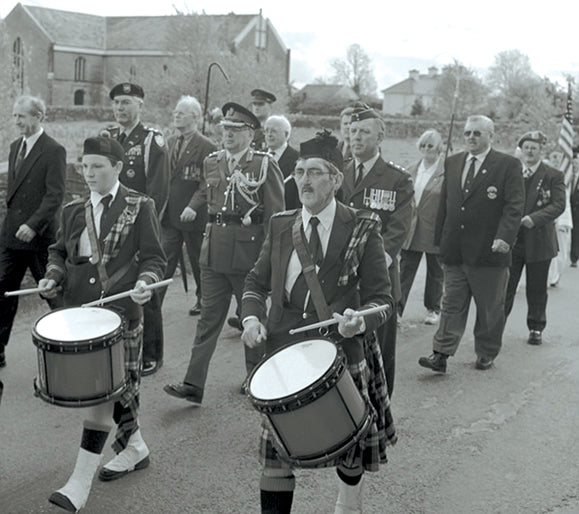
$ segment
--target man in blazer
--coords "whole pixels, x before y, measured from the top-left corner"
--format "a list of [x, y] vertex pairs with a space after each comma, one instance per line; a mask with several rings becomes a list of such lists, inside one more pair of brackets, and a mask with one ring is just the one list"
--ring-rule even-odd
[[[178, 133], [168, 139], [168, 145], [170, 160], [170, 185], [168, 202], [162, 221], [162, 229], [163, 245], [168, 261], [165, 278], [171, 278], [174, 274], [182, 251], [183, 241], [185, 243], [196, 285], [196, 303], [189, 311], [190, 316], [200, 314], [201, 285], [199, 259], [203, 234], [207, 220], [207, 208], [202, 208], [196, 211], [190, 205], [194, 194], [199, 188], [203, 163], [206, 156], [216, 150], [216, 146], [211, 140], [200, 133], [198, 129], [199, 123], [202, 118], [202, 108], [197, 99], [191, 96], [183, 96], [178, 102], [173, 112], [173, 123]], [[162, 303], [166, 289], [160, 293]]]
[[[46, 112], [42, 99], [24, 95], [16, 100], [13, 110], [13, 119], [22, 136], [12, 143], [10, 149], [6, 200], [7, 210], [0, 234], [0, 367], [6, 366], [5, 353], [18, 304], [18, 297], [4, 297], [5, 292], [19, 289], [26, 270], [29, 269], [37, 282], [43, 277], [48, 256], [47, 247], [54, 242], [57, 229], [57, 216], [62, 203], [65, 189], [66, 153], [65, 148], [46, 134], [41, 126]], [[62, 301], [57, 297], [48, 301], [51, 308], [59, 307]]]
[[282, 115], [273, 115], [266, 120], [264, 128], [265, 139], [269, 153], [272, 154], [282, 172], [284, 179], [284, 196], [286, 209], [293, 209], [301, 206], [297, 187], [294, 179], [292, 173], [299, 155], [298, 151], [289, 145], [289, 139], [291, 135], [291, 125], [288, 119]]
[[542, 344], [542, 332], [546, 325], [547, 286], [549, 266], [552, 258], [557, 255], [558, 247], [555, 220], [564, 211], [566, 202], [566, 193], [563, 174], [559, 171], [542, 162], [543, 147], [546, 141], [545, 135], [539, 131], [532, 131], [522, 136], [518, 143], [521, 153], [525, 186], [525, 204], [521, 224], [513, 251], [512, 261], [505, 303], [505, 316], [511, 312], [517, 287], [524, 266], [526, 270], [527, 326], [529, 330], [528, 344], [537, 345]]
[[[163, 216], [167, 201], [169, 189], [169, 166], [166, 146], [163, 135], [160, 131], [144, 125], [141, 121], [145, 93], [141, 86], [131, 83], [119, 83], [111, 89], [109, 96], [112, 101], [113, 113], [119, 126], [108, 130], [108, 134], [121, 144], [125, 152], [124, 164], [119, 180], [125, 186], [147, 195], [154, 200], [159, 219]], [[162, 366], [164, 341], [160, 293], [155, 291], [150, 301], [144, 305], [143, 377], [154, 373]]]
[[[294, 172], [303, 204], [302, 208], [273, 215], [259, 258], [245, 281], [242, 305], [245, 344], [252, 347], [265, 341], [266, 356], [289, 343], [320, 335], [317, 330], [290, 336], [287, 330], [318, 321], [317, 308], [323, 311], [325, 303], [338, 322], [332, 329], [330, 335], [347, 356], [348, 367], [359, 389], [364, 389], [358, 370], [365, 369], [370, 384], [381, 375], [381, 390], [385, 394], [378, 347], [372, 332], [385, 321], [393, 306], [390, 294], [390, 286], [379, 228], [380, 222], [376, 214], [354, 210], [336, 201], [335, 195], [343, 178], [338, 168], [342, 160], [335, 138], [325, 133], [300, 145], [300, 158]], [[263, 468], [260, 484], [261, 512], [290, 512], [295, 484], [292, 468], [281, 460], [272, 442], [269, 430], [262, 431], [260, 451]], [[335, 512], [360, 512], [362, 477], [365, 469], [375, 469], [370, 462], [377, 440], [384, 438], [384, 429], [380, 436], [373, 426], [364, 438], [364, 448], [355, 464], [346, 465], [342, 457], [335, 459], [339, 480], [339, 494]], [[321, 291], [319, 298], [314, 289], [310, 296], [309, 283], [303, 279], [304, 267], [296, 249], [302, 239], [305, 253], [309, 249], [315, 268], [313, 280], [317, 278]], [[361, 317], [356, 311], [375, 306], [386, 306], [386, 310]], [[353, 234], [358, 230], [364, 230], [365, 237], [360, 237], [356, 245]], [[377, 418], [382, 417], [389, 407], [376, 407]], [[266, 316], [266, 301], [271, 292], [271, 308]], [[375, 391], [369, 384], [366, 391]]]
[[419, 364], [436, 372], [445, 373], [448, 356], [455, 354], [466, 325], [471, 296], [476, 300], [477, 316], [474, 332], [477, 369], [488, 370], [501, 349], [505, 318], [504, 305], [512, 249], [520, 224], [524, 203], [524, 189], [520, 160], [492, 149], [491, 144], [494, 132], [494, 122], [485, 116], [476, 115], [468, 118], [465, 126], [464, 137], [468, 150], [449, 157], [445, 163], [445, 178], [441, 193], [441, 201], [437, 219], [435, 242], [440, 248], [440, 255], [444, 268], [444, 290], [440, 323], [433, 340], [433, 355], [420, 358]]
[[[399, 263], [399, 255], [410, 228], [414, 206], [414, 188], [410, 175], [400, 167], [383, 159], [380, 154], [380, 144], [384, 138], [384, 124], [377, 112], [370, 108], [354, 110], [351, 116], [350, 129], [350, 144], [353, 158], [345, 164], [342, 191], [344, 204], [356, 208], [370, 210], [378, 215], [382, 222], [382, 234], [394, 300], [397, 303], [401, 298]], [[397, 330], [396, 309], [388, 321], [379, 330], [379, 340], [383, 356], [389, 395], [392, 396], [395, 370], [395, 351]]]

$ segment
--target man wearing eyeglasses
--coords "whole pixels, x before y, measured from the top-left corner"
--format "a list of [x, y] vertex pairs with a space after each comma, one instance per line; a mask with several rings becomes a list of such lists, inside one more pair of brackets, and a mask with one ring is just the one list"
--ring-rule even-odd
[[451, 156], [445, 161], [445, 179], [442, 186], [441, 201], [436, 223], [435, 244], [440, 245], [440, 256], [444, 271], [444, 290], [440, 323], [433, 340], [433, 355], [419, 359], [420, 366], [442, 373], [446, 372], [447, 358], [455, 354], [465, 329], [471, 298], [475, 300], [477, 311], [474, 333], [477, 370], [488, 370], [501, 349], [505, 319], [504, 304], [511, 260], [511, 250], [520, 226], [524, 204], [524, 187], [520, 160], [491, 148], [495, 124], [485, 116], [477, 115], [468, 117], [463, 135], [467, 150]]
[[[380, 145], [384, 138], [384, 122], [374, 109], [364, 106], [354, 110], [351, 116], [349, 141], [353, 157], [344, 167], [344, 179], [342, 187], [344, 203], [351, 207], [373, 211], [382, 220], [382, 235], [394, 300], [398, 303], [402, 298], [400, 278], [399, 259], [401, 250], [410, 230], [414, 205], [414, 188], [412, 178], [405, 170], [391, 162], [387, 162], [380, 156]], [[393, 394], [395, 367], [395, 353], [397, 330], [396, 308], [389, 320], [378, 330], [379, 338], [385, 369], [389, 395]]]
[[[200, 187], [194, 194], [190, 205], [193, 210], [198, 211], [207, 206], [208, 222], [202, 244], [200, 258], [202, 299], [200, 316], [188, 369], [183, 383], [166, 385], [164, 389], [169, 395], [186, 400], [199, 407], [202, 403], [209, 364], [228, 313], [232, 293], [240, 306], [245, 276], [256, 262], [272, 213], [284, 210], [284, 191], [282, 174], [275, 160], [267, 154], [250, 148], [254, 132], [261, 125], [252, 112], [238, 104], [230, 102], [223, 106], [223, 150], [212, 153], [204, 161]], [[245, 362], [248, 374], [263, 356], [263, 346], [252, 348], [245, 347]]]

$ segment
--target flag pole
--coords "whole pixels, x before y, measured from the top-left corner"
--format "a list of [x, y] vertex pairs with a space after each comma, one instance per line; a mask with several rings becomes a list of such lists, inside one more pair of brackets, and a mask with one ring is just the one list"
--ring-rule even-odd
[[446, 160], [450, 151], [452, 150], [452, 136], [455, 114], [456, 106], [459, 94], [460, 80], [460, 73], [458, 61], [457, 62], [455, 58], [456, 74], [456, 79], [455, 90], [453, 98], [451, 113], [450, 125], [448, 135], [444, 159]]

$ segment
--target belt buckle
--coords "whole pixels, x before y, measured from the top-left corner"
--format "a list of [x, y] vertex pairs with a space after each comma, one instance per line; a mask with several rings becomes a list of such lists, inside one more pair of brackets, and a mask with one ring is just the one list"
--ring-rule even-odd
[[215, 214], [215, 223], [220, 226], [223, 222], [223, 216], [221, 212], [219, 212]]

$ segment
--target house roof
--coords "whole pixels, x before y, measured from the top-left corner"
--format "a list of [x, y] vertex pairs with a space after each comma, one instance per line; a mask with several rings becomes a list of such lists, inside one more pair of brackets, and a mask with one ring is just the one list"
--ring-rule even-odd
[[[165, 50], [170, 46], [170, 42], [183, 30], [191, 31], [193, 26], [197, 29], [199, 23], [208, 22], [207, 29], [213, 40], [218, 42], [219, 47], [237, 46], [249, 32], [251, 25], [260, 16], [255, 14], [239, 15], [232, 13], [225, 15], [186, 15], [156, 16], [106, 17], [34, 6], [22, 5], [23, 9], [29, 14], [54, 44], [64, 47], [97, 49], [102, 51], [113, 50], [145, 51], [150, 50]], [[266, 20], [280, 44], [285, 47], [271, 23]]]
[[353, 100], [360, 98], [356, 94], [350, 87], [342, 85], [324, 84], [307, 84], [297, 93], [304, 96], [306, 102], [317, 103], [317, 102], [324, 103], [331, 102], [333, 98], [339, 95], [342, 99], [345, 95]]
[[402, 81], [382, 90], [382, 94], [408, 94], [406, 95], [434, 94], [440, 76], [438, 75], [433, 76], [425, 74], [420, 74], [417, 80], [409, 77]]

